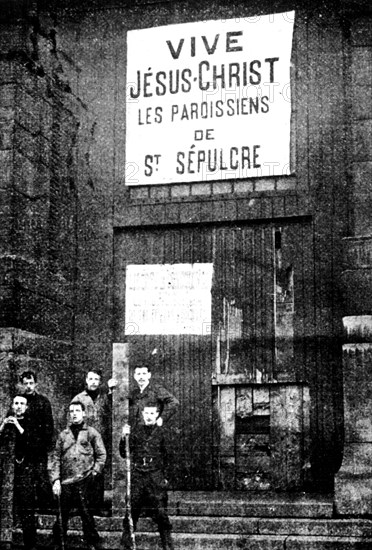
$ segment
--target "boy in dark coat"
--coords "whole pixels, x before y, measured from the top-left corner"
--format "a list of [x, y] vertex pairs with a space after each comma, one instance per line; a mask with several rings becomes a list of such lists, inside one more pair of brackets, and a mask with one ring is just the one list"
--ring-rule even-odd
[[[75, 401], [70, 403], [69, 409], [71, 424], [59, 434], [50, 469], [50, 475], [53, 486], [53, 494], [60, 500], [61, 518], [63, 532], [62, 534], [64, 541], [66, 537], [69, 515], [72, 508], [76, 506], [81, 517], [84, 536], [90, 550], [99, 548], [100, 540], [92, 512], [92, 502], [90, 497], [94, 490], [95, 477], [102, 473], [106, 459], [106, 451], [101, 436], [96, 429], [86, 424], [84, 420], [85, 414], [85, 408], [83, 403]], [[61, 534], [57, 523], [54, 528], [55, 545], [59, 546]]]
[[[14, 499], [20, 518], [22, 527], [25, 550], [34, 550], [36, 545], [36, 524], [35, 519], [36, 497], [36, 486], [40, 457], [35, 453], [34, 440], [34, 433], [27, 411], [28, 404], [26, 395], [16, 394], [12, 400], [11, 411], [1, 423], [0, 428], [1, 464], [2, 476], [11, 475], [14, 471]], [[6, 480], [4, 476], [1, 483], [3, 492], [6, 488]]]
[[[144, 407], [142, 413], [143, 423], [136, 423], [132, 433], [129, 424], [124, 425], [119, 450], [122, 457], [126, 457], [126, 436], [130, 435], [131, 465], [131, 508], [134, 530], [135, 530], [141, 511], [145, 510], [157, 524], [162, 544], [163, 550], [174, 550], [171, 534], [171, 526], [167, 511], [167, 482], [165, 474], [167, 463], [167, 456], [164, 439], [163, 428], [157, 424], [159, 413], [158, 403], [148, 403]], [[123, 542], [129, 539], [128, 533], [123, 532]], [[128, 527], [127, 523], [123, 521], [124, 529]]]

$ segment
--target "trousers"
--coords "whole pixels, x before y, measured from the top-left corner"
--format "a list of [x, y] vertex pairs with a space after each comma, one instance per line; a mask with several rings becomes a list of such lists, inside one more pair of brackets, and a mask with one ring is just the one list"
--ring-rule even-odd
[[135, 529], [142, 510], [155, 521], [160, 531], [170, 530], [171, 526], [167, 511], [168, 497], [165, 480], [162, 472], [158, 470], [155, 471], [145, 472], [134, 470], [132, 474], [131, 506], [134, 529]]
[[[66, 540], [68, 526], [68, 522], [72, 509], [76, 508], [81, 518], [84, 537], [88, 545], [97, 546], [100, 539], [93, 516], [91, 495], [94, 491], [94, 480], [92, 476], [91, 476], [79, 482], [66, 485], [62, 485], [62, 489], [60, 499], [60, 513], [64, 540]], [[59, 523], [55, 522], [53, 529], [54, 539], [57, 547], [61, 547], [61, 535]]]
[[14, 475], [14, 494], [16, 509], [20, 519], [22, 528], [24, 544], [26, 550], [30, 550], [36, 546], [36, 521], [35, 517], [36, 501], [36, 485], [37, 477], [36, 466], [32, 463], [22, 461], [21, 463], [15, 462]]

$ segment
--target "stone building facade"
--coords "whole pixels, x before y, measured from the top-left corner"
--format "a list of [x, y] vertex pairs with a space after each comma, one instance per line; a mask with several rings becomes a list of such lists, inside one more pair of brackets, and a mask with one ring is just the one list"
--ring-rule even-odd
[[[118, 2], [29, 1], [3, 0], [0, 18], [0, 213], [1, 225], [0, 262], [1, 408], [5, 412], [19, 372], [26, 367], [37, 369], [41, 389], [52, 399], [58, 427], [64, 424], [64, 406], [82, 383], [87, 365], [103, 368], [107, 380], [111, 375], [113, 342], [131, 342], [133, 366], [149, 358], [152, 349], [161, 349], [154, 360], [157, 374], [181, 400], [181, 416], [173, 427], [184, 443], [171, 449], [183, 459], [172, 474], [179, 489], [287, 489], [335, 491], [335, 506], [340, 515], [364, 515], [372, 512], [371, 337], [371, 197], [372, 43], [370, 6], [364, 1], [318, 2], [310, 6], [301, 2], [190, 2], [178, 0]], [[125, 155], [127, 85], [126, 78], [127, 30], [191, 22], [252, 17], [295, 10], [292, 95], [291, 150], [295, 171], [279, 176], [127, 186], [128, 162]], [[127, 330], [125, 277], [127, 266], [177, 264], [213, 263], [220, 271], [215, 282], [211, 334], [198, 338], [143, 337]], [[279, 260], [294, 273], [292, 333], [284, 333], [286, 361], [277, 362], [279, 336], [269, 322], [277, 305], [272, 278]], [[231, 352], [231, 372], [221, 370], [213, 337], [225, 330], [226, 310], [231, 319], [250, 314], [255, 326]], [[249, 275], [240, 258], [253, 258], [254, 275]], [[253, 287], [255, 292], [249, 312], [244, 301]], [[246, 271], [242, 282], [228, 266]], [[278, 477], [284, 463], [290, 466]]]

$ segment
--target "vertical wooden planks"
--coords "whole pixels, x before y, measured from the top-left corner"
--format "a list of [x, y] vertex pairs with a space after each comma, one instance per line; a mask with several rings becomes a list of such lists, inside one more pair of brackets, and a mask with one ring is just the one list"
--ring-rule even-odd
[[230, 386], [220, 388], [219, 401], [218, 407], [220, 412], [220, 452], [221, 474], [221, 481], [224, 488], [229, 489], [233, 489], [235, 486], [235, 411], [236, 407], [235, 402], [235, 387]]
[[255, 293], [254, 264], [254, 232], [252, 228], [244, 227], [244, 251], [245, 259], [244, 282], [244, 293], [243, 322], [246, 350], [246, 362], [247, 360], [246, 371], [250, 381], [255, 380], [256, 368], [256, 326], [255, 303], [254, 297]]
[[292, 489], [301, 487], [302, 483], [303, 449], [303, 415], [302, 390], [300, 386], [290, 385], [281, 385], [271, 388], [271, 406], [270, 435], [270, 442], [272, 462], [272, 472], [273, 486], [278, 489]]

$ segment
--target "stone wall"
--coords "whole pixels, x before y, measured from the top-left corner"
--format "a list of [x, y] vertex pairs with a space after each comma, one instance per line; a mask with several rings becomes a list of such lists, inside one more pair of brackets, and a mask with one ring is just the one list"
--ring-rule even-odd
[[[65, 427], [67, 406], [72, 396], [83, 388], [85, 370], [91, 365], [111, 371], [111, 345], [112, 231], [111, 214], [112, 206], [111, 181], [95, 171], [92, 161], [98, 148], [97, 138], [100, 134], [94, 110], [80, 99], [78, 86], [72, 89], [70, 82], [76, 83], [82, 70], [62, 48], [58, 20], [52, 3], [20, 1], [2, 2], [0, 17], [0, 338], [0, 365], [2, 384], [0, 395], [0, 412], [2, 419], [7, 412], [21, 372], [31, 369], [37, 374], [39, 391], [51, 400], [56, 432]], [[4, 493], [1, 533], [2, 541], [11, 537], [12, 517], [12, 494], [10, 490]]]
[[[15, 330], [24, 333], [22, 353], [16, 347], [12, 352], [15, 362], [34, 361], [38, 370], [48, 370], [47, 394], [55, 399], [56, 411], [68, 397], [79, 391], [83, 380], [82, 371], [90, 364], [102, 366], [103, 346], [110, 365], [111, 337], [110, 292], [111, 257], [112, 253], [110, 220], [111, 206], [110, 187], [106, 181], [102, 184], [91, 169], [92, 145], [96, 140], [94, 116], [70, 87], [69, 79], [75, 80], [79, 69], [61, 49], [59, 37], [58, 22], [52, 12], [39, 13], [25, 1], [5, 5], [0, 20], [0, 156], [2, 167], [0, 178], [0, 324], [6, 334]], [[49, 350], [50, 362], [46, 364], [33, 344], [34, 338], [42, 338]], [[14, 376], [5, 393], [4, 400], [14, 390]], [[63, 386], [54, 385], [61, 376], [65, 376]]]

